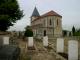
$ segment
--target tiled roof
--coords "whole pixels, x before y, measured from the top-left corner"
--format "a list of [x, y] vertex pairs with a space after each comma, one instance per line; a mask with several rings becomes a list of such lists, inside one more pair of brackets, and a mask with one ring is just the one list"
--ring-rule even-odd
[[47, 16], [57, 16], [62, 17], [62, 16], [52, 10], [36, 18], [34, 21]]
[[48, 12], [42, 15], [43, 16], [58, 16], [62, 17], [62, 16], [55, 12], [51, 10], [51, 11]]

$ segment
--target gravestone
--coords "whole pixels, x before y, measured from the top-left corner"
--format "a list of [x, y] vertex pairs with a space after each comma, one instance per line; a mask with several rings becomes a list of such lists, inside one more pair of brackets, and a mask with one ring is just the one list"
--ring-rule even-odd
[[43, 46], [46, 47], [48, 46], [48, 36], [44, 36], [43, 39]]
[[33, 47], [33, 37], [28, 37], [28, 47]]
[[57, 52], [59, 52], [63, 53], [64, 51], [64, 39], [62, 38], [57, 38]]
[[67, 32], [67, 36], [69, 36], [69, 33], [71, 32]]
[[80, 60], [80, 40], [78, 46], [79, 44], [79, 60]]
[[8, 45], [9, 43], [9, 37], [3, 37], [3, 45]]
[[68, 60], [78, 60], [78, 41], [73, 40], [69, 40], [71, 41], [68, 41]]

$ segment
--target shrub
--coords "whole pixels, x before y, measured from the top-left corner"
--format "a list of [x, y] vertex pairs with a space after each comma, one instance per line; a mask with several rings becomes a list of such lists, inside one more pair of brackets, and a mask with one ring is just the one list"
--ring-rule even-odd
[[24, 36], [28, 37], [32, 37], [33, 35], [33, 31], [31, 29], [27, 29], [25, 32]]

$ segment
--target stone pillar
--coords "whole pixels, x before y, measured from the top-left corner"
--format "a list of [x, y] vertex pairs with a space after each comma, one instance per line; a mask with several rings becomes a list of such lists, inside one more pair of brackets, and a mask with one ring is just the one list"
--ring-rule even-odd
[[9, 37], [3, 37], [3, 45], [9, 45]]
[[48, 36], [44, 36], [43, 39], [43, 46], [46, 47], [48, 46]]
[[78, 60], [78, 41], [72, 40], [71, 39], [68, 43], [68, 60]]
[[64, 39], [62, 38], [57, 38], [57, 52], [59, 52], [63, 53], [64, 51]]

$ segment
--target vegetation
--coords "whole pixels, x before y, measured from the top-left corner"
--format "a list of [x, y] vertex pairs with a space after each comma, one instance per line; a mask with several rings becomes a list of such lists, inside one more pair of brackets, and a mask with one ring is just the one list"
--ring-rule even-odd
[[75, 36], [75, 27], [73, 25], [72, 30], [73, 36]]
[[0, 0], [0, 31], [5, 31], [11, 26], [13, 26], [13, 23], [17, 22], [16, 21], [21, 19], [22, 16], [23, 18], [23, 13], [19, 8], [19, 6], [17, 0]]
[[31, 26], [27, 26], [24, 36], [28, 37], [32, 37], [33, 36], [33, 32], [30, 27]]
[[73, 36], [80, 36], [80, 29], [75, 29], [74, 25], [72, 29]]
[[66, 36], [67, 34], [67, 30], [63, 30], [63, 36]]
[[80, 29], [78, 30], [76, 30], [75, 35], [76, 36], [80, 36]]

